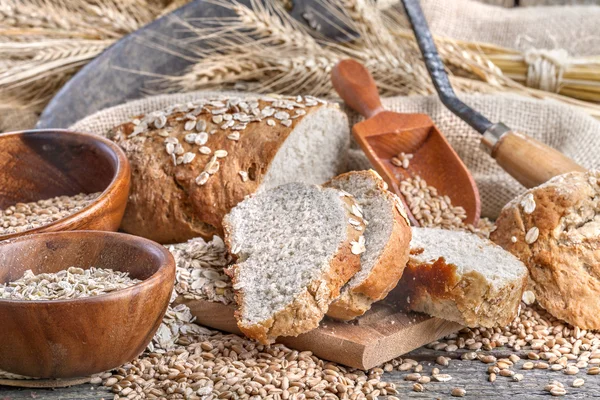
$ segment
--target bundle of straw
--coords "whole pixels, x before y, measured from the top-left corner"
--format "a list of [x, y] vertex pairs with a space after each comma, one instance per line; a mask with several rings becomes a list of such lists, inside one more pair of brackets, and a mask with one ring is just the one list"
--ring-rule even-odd
[[587, 101], [600, 102], [600, 56], [586, 57], [572, 57], [564, 50], [543, 50], [533, 49], [525, 52], [521, 52], [489, 44], [473, 43], [464, 43], [465, 47], [479, 52], [495, 65], [508, 77], [520, 83], [536, 88]]

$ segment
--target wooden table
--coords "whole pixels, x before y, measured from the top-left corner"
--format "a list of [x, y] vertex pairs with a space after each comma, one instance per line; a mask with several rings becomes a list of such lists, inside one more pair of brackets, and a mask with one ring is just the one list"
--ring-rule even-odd
[[[552, 372], [548, 370], [539, 370], [523, 371], [525, 378], [520, 382], [513, 382], [510, 378], [498, 377], [495, 383], [487, 382], [487, 365], [477, 361], [464, 361], [457, 359], [453, 359], [448, 367], [441, 367], [435, 364], [435, 359], [440, 355], [455, 357], [457, 353], [449, 353], [421, 348], [406, 356], [421, 361], [425, 361], [423, 372], [428, 374], [434, 366], [439, 367], [442, 373], [449, 373], [454, 378], [449, 382], [445, 383], [433, 382], [425, 385], [426, 391], [419, 393], [412, 391], [413, 382], [404, 381], [405, 372], [394, 371], [383, 376], [386, 381], [396, 383], [399, 393], [396, 397], [403, 398], [451, 398], [450, 391], [455, 387], [461, 387], [466, 389], [468, 397], [479, 399], [522, 399], [551, 398], [550, 394], [544, 391], [543, 387], [551, 380], [558, 380], [564, 384], [568, 392], [565, 398], [581, 399], [583, 398], [600, 397], [600, 375], [590, 376], [582, 372], [575, 376], [568, 376], [560, 372]], [[97, 400], [101, 399], [112, 400], [113, 394], [104, 388], [86, 384], [74, 387], [57, 389], [22, 389], [4, 386], [0, 386], [0, 400], [42, 399], [57, 400], [77, 399], [82, 400], [92, 399]], [[571, 388], [570, 383], [576, 378], [583, 378], [586, 382], [582, 388]], [[501, 349], [493, 352], [497, 357], [504, 357], [510, 353]]]

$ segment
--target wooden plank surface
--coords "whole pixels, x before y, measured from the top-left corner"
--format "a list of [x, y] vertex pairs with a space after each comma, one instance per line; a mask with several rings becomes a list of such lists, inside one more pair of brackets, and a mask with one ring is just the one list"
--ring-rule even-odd
[[[374, 305], [372, 309], [363, 316], [352, 322], [344, 322], [325, 319], [317, 329], [297, 337], [281, 338], [280, 342], [299, 351], [309, 350], [319, 357], [357, 368], [368, 369], [413, 350], [456, 331], [462, 327], [458, 324], [435, 318], [431, 318], [421, 314], [399, 311], [398, 307], [380, 302]], [[189, 307], [199, 324], [221, 330], [238, 334], [240, 333], [233, 315], [234, 307], [203, 300], [180, 300]]]
[[[543, 391], [543, 387], [551, 380], [557, 380], [563, 383], [568, 391], [566, 399], [577, 399], [598, 398], [600, 394], [600, 376], [589, 376], [581, 372], [575, 376], [567, 376], [560, 372], [552, 372], [548, 370], [539, 370], [523, 371], [525, 378], [520, 382], [513, 382], [508, 378], [498, 377], [494, 384], [487, 381], [487, 365], [477, 361], [465, 361], [453, 359], [448, 367], [441, 367], [436, 365], [434, 360], [440, 355], [450, 355], [455, 356], [459, 353], [449, 353], [421, 348], [406, 356], [424, 362], [424, 373], [429, 373], [434, 366], [438, 367], [444, 373], [450, 374], [453, 378], [450, 382], [445, 383], [433, 382], [425, 385], [425, 392], [419, 393], [412, 391], [413, 382], [404, 381], [404, 377], [409, 373], [396, 371], [384, 374], [383, 380], [396, 383], [399, 393], [398, 398], [425, 399], [437, 398], [450, 399], [450, 391], [455, 387], [461, 387], [467, 390], [467, 398], [480, 399], [551, 399], [549, 393]], [[104, 388], [85, 384], [75, 387], [50, 390], [46, 389], [19, 389], [10, 387], [0, 386], [0, 400], [23, 400], [28, 399], [69, 400], [74, 399], [87, 400], [112, 399], [113, 394]], [[586, 382], [582, 388], [573, 388], [569, 385], [576, 378], [583, 378]], [[499, 349], [489, 352], [500, 357], [510, 353], [505, 349]], [[519, 361], [519, 366], [525, 361]]]

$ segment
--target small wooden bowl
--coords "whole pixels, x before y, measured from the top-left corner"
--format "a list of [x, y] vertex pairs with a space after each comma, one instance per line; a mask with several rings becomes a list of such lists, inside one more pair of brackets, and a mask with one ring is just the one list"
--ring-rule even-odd
[[66, 217], [40, 227], [16, 233], [0, 235], [1, 240], [33, 233], [73, 230], [96, 230], [117, 231], [125, 210], [130, 184], [130, 167], [125, 154], [117, 145], [106, 139], [95, 135], [62, 130], [37, 130], [0, 134], [0, 209], [4, 209], [19, 202], [25, 203], [65, 195], [70, 196], [82, 193], [102, 192], [100, 196], [85, 208]]
[[146, 239], [126, 234], [100, 231], [70, 231], [31, 235], [0, 242], [0, 283], [17, 280], [30, 268], [34, 273], [57, 272], [75, 265], [85, 269], [91, 266], [129, 272], [131, 277], [144, 281], [122, 290], [97, 296], [67, 300], [41, 301], [13, 300], [0, 299], [0, 369], [13, 373], [38, 378], [68, 378], [85, 376], [112, 369], [132, 360], [145, 349], [160, 325], [169, 303], [174, 284], [175, 260], [165, 247]]

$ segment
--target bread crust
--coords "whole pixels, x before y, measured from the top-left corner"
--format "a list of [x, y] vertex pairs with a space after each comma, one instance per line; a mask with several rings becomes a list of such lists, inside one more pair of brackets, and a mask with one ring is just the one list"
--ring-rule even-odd
[[[554, 316], [582, 329], [600, 329], [600, 309], [598, 301], [600, 297], [600, 235], [598, 210], [600, 194], [598, 183], [600, 174], [596, 171], [581, 173], [569, 173], [552, 179], [545, 184], [529, 190], [505, 206], [496, 222], [497, 229], [490, 235], [492, 240], [519, 258], [529, 269], [529, 285], [540, 305]], [[528, 245], [526, 239], [527, 232], [535, 226], [540, 230], [536, 241]], [[531, 212], [532, 200], [535, 207]], [[524, 205], [530, 209], [525, 211]]]
[[403, 205], [399, 198], [387, 190], [387, 185], [374, 170], [351, 172], [338, 176], [324, 186], [331, 186], [332, 182], [338, 180], [349, 179], [354, 175], [360, 175], [377, 181], [377, 189], [387, 198], [391, 205], [393, 216], [393, 227], [388, 241], [370, 273], [360, 284], [342, 291], [342, 295], [330, 305], [327, 315], [333, 318], [343, 320], [351, 320], [363, 314], [370, 309], [372, 303], [383, 299], [396, 286], [402, 275], [409, 257], [410, 243], [412, 236], [409, 222], [404, 211]]
[[[353, 198], [348, 196], [343, 196], [342, 199], [346, 205], [345, 209], [348, 219], [352, 218], [360, 222], [362, 229], [357, 231], [348, 221], [347, 226], [347, 239], [341, 243], [331, 261], [329, 270], [324, 272], [322, 276], [312, 281], [302, 293], [283, 309], [277, 312], [268, 319], [255, 324], [248, 324], [243, 321], [244, 309], [244, 297], [243, 290], [235, 290], [235, 298], [238, 308], [235, 313], [239, 328], [246, 336], [265, 344], [273, 343], [278, 336], [297, 336], [302, 333], [315, 329], [324, 316], [331, 302], [339, 296], [340, 290], [343, 286], [354, 274], [360, 270], [360, 255], [352, 252], [352, 242], [357, 242], [364, 231], [365, 225], [363, 219], [352, 213], [352, 206], [357, 204]], [[232, 254], [232, 246], [231, 240], [233, 228], [226, 216], [223, 222], [225, 233], [225, 243]], [[236, 270], [239, 266], [235, 263], [225, 271], [231, 277], [234, 289], [238, 281]]]
[[[244, 130], [221, 129], [222, 123], [213, 123], [213, 116], [208, 110], [218, 108], [207, 105], [205, 111], [195, 117], [206, 122], [206, 132], [217, 131], [210, 135], [206, 145], [213, 151], [208, 156], [198, 152], [199, 145], [186, 143], [184, 135], [199, 132], [195, 129], [185, 131], [186, 118], [194, 107], [166, 115], [166, 123], [163, 128], [146, 131], [133, 137], [129, 137], [137, 126], [132, 121], [111, 129], [107, 136], [121, 146], [128, 156], [132, 171], [132, 181], [129, 199], [121, 226], [124, 231], [163, 243], [176, 243], [200, 236], [208, 240], [214, 235], [222, 235], [222, 219], [227, 212], [247, 195], [255, 192], [259, 187], [273, 159], [285, 141], [301, 121], [321, 107], [336, 107], [333, 105], [319, 104], [302, 108], [307, 114], [294, 116], [289, 127], [282, 125], [279, 120], [272, 117], [249, 123]], [[196, 157], [191, 163], [176, 166], [165, 149], [164, 138], [161, 134], [177, 138], [185, 151], [193, 153]], [[197, 184], [196, 179], [204, 169], [216, 150], [227, 150], [228, 156], [219, 160], [219, 169], [204, 185]], [[227, 139], [228, 134], [241, 132], [238, 141]], [[260, 110], [272, 103], [259, 99], [258, 103]], [[245, 182], [239, 174], [243, 170], [249, 175]], [[266, 125], [268, 119], [276, 121], [275, 126]], [[143, 115], [131, 121], [143, 119]]]

